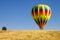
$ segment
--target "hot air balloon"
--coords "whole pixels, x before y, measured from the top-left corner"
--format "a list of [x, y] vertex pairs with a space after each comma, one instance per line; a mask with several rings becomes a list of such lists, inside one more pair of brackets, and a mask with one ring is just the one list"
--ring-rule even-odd
[[49, 19], [50, 19], [51, 15], [51, 9], [48, 5], [44, 4], [37, 4], [39, 5], [35, 5], [32, 9], [32, 14], [31, 12], [32, 16], [32, 17], [39, 27], [41, 29], [43, 29]]

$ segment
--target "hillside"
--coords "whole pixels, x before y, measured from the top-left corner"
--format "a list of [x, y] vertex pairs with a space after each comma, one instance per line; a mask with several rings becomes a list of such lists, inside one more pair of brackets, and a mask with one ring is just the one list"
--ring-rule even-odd
[[10, 30], [8, 31], [0, 31], [0, 40], [60, 40], [60, 31], [56, 30], [55, 31], [53, 30], [12, 30], [14, 31]]

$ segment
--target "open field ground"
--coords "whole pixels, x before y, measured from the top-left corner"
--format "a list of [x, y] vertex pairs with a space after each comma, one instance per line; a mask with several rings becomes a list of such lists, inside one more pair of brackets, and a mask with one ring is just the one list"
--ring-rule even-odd
[[60, 31], [56, 30], [11, 30], [7, 31], [0, 31], [0, 40], [60, 40]]

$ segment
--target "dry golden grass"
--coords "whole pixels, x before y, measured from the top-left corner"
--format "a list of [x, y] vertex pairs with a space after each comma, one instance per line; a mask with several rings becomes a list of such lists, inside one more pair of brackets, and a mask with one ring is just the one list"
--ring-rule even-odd
[[56, 31], [55, 29], [55, 31], [51, 30], [20, 30], [18, 31], [0, 31], [0, 40], [60, 40], [60, 31]]

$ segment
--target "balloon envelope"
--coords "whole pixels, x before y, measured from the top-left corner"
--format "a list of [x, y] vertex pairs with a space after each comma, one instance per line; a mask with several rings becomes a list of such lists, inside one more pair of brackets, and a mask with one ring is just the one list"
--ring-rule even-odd
[[32, 8], [32, 17], [35, 21], [41, 30], [42, 29], [43, 29], [47, 22], [50, 18], [51, 14], [51, 8], [47, 5], [43, 4], [39, 4], [35, 6]]

